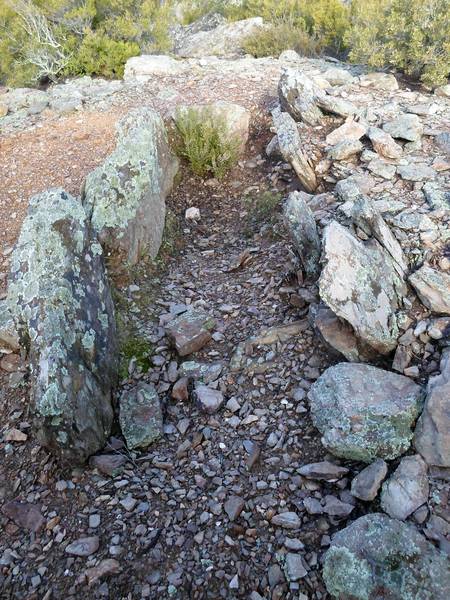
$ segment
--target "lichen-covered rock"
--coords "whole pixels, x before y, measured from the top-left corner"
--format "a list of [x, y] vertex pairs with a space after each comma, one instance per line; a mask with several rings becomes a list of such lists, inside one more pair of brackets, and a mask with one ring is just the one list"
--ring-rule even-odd
[[335, 598], [342, 600], [424, 600], [446, 600], [450, 586], [449, 562], [447, 557], [436, 549], [412, 526], [378, 513], [374, 513], [361, 517], [333, 536], [331, 546], [324, 557], [323, 576], [328, 592]]
[[419, 117], [414, 114], [404, 114], [391, 121], [384, 123], [383, 130], [389, 134], [394, 138], [415, 142], [420, 140], [423, 133], [423, 125]]
[[295, 120], [302, 121], [309, 125], [315, 125], [319, 123], [323, 115], [321, 111], [316, 105], [315, 98], [319, 90], [312, 79], [300, 70], [294, 69], [285, 69], [282, 74], [279, 81], [278, 90], [281, 106], [283, 110], [288, 112]]
[[317, 181], [315, 172], [311, 163], [303, 152], [301, 139], [295, 122], [289, 113], [275, 110], [272, 112], [274, 126], [277, 134], [279, 147], [282, 155], [285, 160], [290, 163], [300, 181], [307, 191], [312, 192], [317, 188]]
[[327, 369], [312, 386], [309, 395], [313, 422], [322, 434], [322, 443], [330, 452], [340, 457], [369, 462], [376, 458], [393, 459], [404, 453], [409, 447], [413, 435], [411, 429], [420, 412], [422, 401], [422, 389], [407, 377], [364, 364], [341, 363]]
[[0, 354], [7, 354], [19, 351], [20, 347], [19, 338], [13, 318], [6, 301], [0, 301]]
[[409, 276], [409, 281], [416, 291], [420, 299], [426, 307], [438, 314], [450, 315], [450, 275], [438, 271], [426, 265], [425, 265]]
[[343, 141], [357, 141], [367, 133], [367, 127], [364, 123], [349, 119], [343, 124], [328, 134], [326, 140], [327, 145], [333, 146]]
[[144, 448], [150, 445], [162, 436], [163, 428], [163, 420], [162, 411], [158, 394], [155, 388], [152, 384], [138, 383], [133, 389], [124, 391], [121, 396], [120, 401], [120, 423], [121, 429], [129, 449]]
[[387, 354], [395, 348], [399, 334], [396, 316], [404, 286], [389, 255], [385, 252], [379, 242], [374, 239], [363, 242], [359, 240], [340, 224], [334, 221], [325, 230], [323, 238], [323, 256], [324, 266], [319, 283], [320, 295], [322, 299], [333, 311], [336, 315], [350, 323], [356, 335], [362, 342], [382, 354]]
[[299, 192], [293, 192], [289, 195], [284, 208], [284, 214], [287, 226], [291, 234], [296, 249], [308, 277], [317, 278], [320, 273], [320, 263], [321, 245], [314, 217], [311, 210]]
[[118, 136], [116, 149], [101, 165], [87, 176], [84, 188], [83, 203], [91, 219], [92, 225], [106, 253], [112, 257], [112, 263], [122, 263], [135, 264], [146, 251], [153, 259], [158, 253], [161, 243], [164, 229], [166, 210], [165, 199], [171, 188], [179, 164], [169, 148], [165, 126], [160, 116], [150, 108], [140, 108], [132, 111], [118, 123]]
[[102, 447], [109, 435], [113, 416], [111, 398], [116, 383], [117, 363], [116, 331], [113, 306], [104, 268], [102, 248], [92, 236], [88, 219], [80, 202], [60, 189], [53, 189], [33, 197], [15, 249], [12, 255], [7, 302], [13, 316], [22, 341], [29, 353], [36, 425], [41, 443], [51, 448], [65, 461], [82, 462]]
[[447, 350], [442, 356], [440, 368], [441, 374], [430, 379], [428, 386], [423, 412], [418, 421], [415, 432], [414, 441], [415, 448], [422, 456], [428, 465], [450, 468], [450, 351]]

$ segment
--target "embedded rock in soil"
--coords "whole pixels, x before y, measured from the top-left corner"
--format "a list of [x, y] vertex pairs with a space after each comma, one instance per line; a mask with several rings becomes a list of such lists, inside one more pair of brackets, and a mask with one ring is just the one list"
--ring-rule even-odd
[[283, 512], [285, 513], [280, 513], [274, 516], [271, 521], [271, 524], [287, 529], [295, 529], [299, 528], [301, 524], [301, 520], [299, 516], [294, 512]]
[[418, 270], [409, 276], [409, 281], [416, 291], [420, 299], [425, 306], [434, 312], [438, 314], [450, 315], [450, 275], [443, 273], [424, 265]]
[[423, 185], [422, 191], [424, 195], [426, 200], [433, 210], [444, 210], [450, 212], [450, 191], [443, 186], [435, 182], [428, 182]]
[[333, 536], [330, 549], [325, 554], [323, 570], [323, 577], [328, 591], [335, 599], [346, 600], [350, 598], [357, 600], [372, 600], [390, 597], [389, 600], [402, 600], [415, 598], [423, 600], [446, 600], [450, 586], [450, 579], [448, 558], [431, 544], [412, 526], [378, 513], [374, 513], [361, 517]]
[[65, 552], [68, 554], [81, 557], [85, 557], [89, 556], [93, 554], [98, 550], [99, 546], [99, 536], [92, 536], [90, 537], [81, 538], [71, 543], [65, 548]]
[[424, 409], [417, 423], [414, 436], [414, 445], [416, 449], [422, 456], [428, 465], [450, 468], [450, 352], [448, 349], [442, 356], [440, 368], [441, 374], [430, 379], [428, 383], [427, 395], [425, 400]]
[[427, 465], [419, 455], [403, 457], [399, 465], [392, 475], [383, 485], [381, 496], [381, 506], [383, 510], [393, 518], [404, 520], [428, 500], [429, 486], [427, 475]]
[[82, 462], [103, 447], [110, 431], [113, 416], [111, 397], [116, 384], [118, 357], [114, 310], [105, 271], [101, 246], [92, 237], [88, 219], [80, 202], [60, 189], [53, 189], [33, 197], [30, 201], [29, 211], [12, 257], [7, 301], [21, 337], [29, 353], [32, 378], [32, 394], [34, 402], [34, 420], [40, 442], [49, 447], [65, 461]]
[[159, 396], [153, 384], [139, 383], [132, 389], [123, 391], [120, 400], [120, 417], [119, 417], [121, 429], [129, 449], [144, 448], [150, 445], [162, 436], [163, 430], [163, 419]]
[[340, 224], [334, 221], [325, 228], [323, 239], [323, 254], [324, 266], [319, 282], [320, 297], [333, 310], [336, 315], [345, 320], [353, 327], [356, 336], [361, 339], [362, 343], [382, 354], [387, 354], [395, 348], [399, 334], [396, 315], [404, 289], [403, 281], [399, 278], [392, 260], [375, 239], [364, 242], [359, 240]]
[[20, 343], [18, 335], [11, 312], [9, 309], [6, 301], [0, 301], [0, 354], [8, 354], [14, 352], [18, 352], [20, 348]]
[[403, 114], [397, 118], [383, 124], [383, 130], [394, 138], [415, 142], [420, 140], [423, 133], [423, 126], [419, 116], [412, 114]]
[[316, 279], [320, 273], [320, 265], [321, 245], [314, 217], [311, 210], [299, 192], [292, 192], [288, 197], [284, 207], [284, 214], [286, 223], [307, 276]]
[[45, 523], [45, 519], [41, 513], [39, 506], [25, 502], [22, 502], [14, 500], [4, 504], [1, 509], [2, 513], [15, 522], [18, 526], [33, 532], [38, 533], [43, 527]]
[[360, 85], [363, 87], [370, 87], [370, 88], [388, 91], [395, 91], [399, 89], [399, 85], [394, 75], [388, 73], [378, 72], [373, 72], [361, 76], [360, 81]]
[[211, 337], [210, 331], [215, 327], [215, 320], [202, 311], [190, 309], [178, 316], [168, 323], [165, 329], [167, 336], [176, 349], [180, 356], [186, 356], [198, 351], [210, 341]]
[[194, 392], [195, 399], [198, 406], [202, 411], [208, 414], [213, 414], [217, 412], [220, 408], [224, 402], [224, 398], [223, 393], [219, 390], [214, 389], [208, 387], [204, 385], [196, 385]]
[[89, 463], [92, 467], [98, 469], [99, 472], [115, 477], [117, 475], [121, 472], [123, 467], [127, 463], [127, 458], [120, 454], [106, 454], [102, 455], [98, 455], [90, 457]]
[[431, 167], [424, 163], [413, 163], [406, 165], [398, 165], [397, 170], [398, 174], [405, 180], [417, 182], [418, 181], [431, 180], [436, 177], [436, 171]]
[[278, 92], [282, 109], [290, 114], [295, 120], [302, 121], [311, 126], [319, 124], [323, 115], [321, 111], [317, 106], [315, 102], [315, 96], [320, 92], [312, 79], [302, 71], [293, 69], [285, 69], [281, 75], [278, 88]]
[[287, 112], [281, 112], [278, 110], [274, 110], [272, 116], [278, 139], [280, 150], [285, 160], [290, 163], [301, 183], [307, 191], [312, 192], [317, 188], [317, 179], [313, 168], [309, 160], [303, 152], [301, 138], [296, 123]]
[[244, 53], [242, 46], [247, 37], [259, 31], [265, 27], [262, 17], [254, 17], [229, 23], [227, 22], [219, 25], [213, 29], [197, 31], [182, 37], [176, 45], [174, 51], [177, 56], [184, 57], [197, 57], [201, 58], [209, 56], [231, 57], [235, 57]]
[[250, 114], [244, 107], [234, 103], [219, 100], [210, 104], [182, 106], [177, 109], [177, 114], [182, 114], [189, 110], [193, 110], [200, 115], [206, 114], [219, 122], [224, 124], [223, 141], [225, 143], [231, 140], [237, 142], [239, 154], [243, 154], [249, 136]]
[[88, 175], [84, 184], [83, 203], [90, 216], [92, 224], [106, 253], [112, 257], [111, 265], [119, 267], [124, 263], [134, 265], [147, 251], [153, 259], [158, 254], [162, 240], [165, 222], [166, 208], [165, 199], [172, 187], [174, 177], [178, 169], [178, 162], [172, 153], [168, 143], [166, 128], [160, 116], [151, 108], [140, 108], [132, 111], [120, 121], [117, 127], [118, 134], [116, 149], [103, 164]]
[[376, 458], [393, 459], [401, 455], [409, 448], [413, 434], [411, 428], [419, 414], [422, 402], [422, 389], [407, 377], [364, 364], [341, 363], [327, 369], [312, 386], [309, 395], [313, 422], [322, 434], [322, 443], [330, 452], [340, 457], [369, 462]]
[[381, 459], [377, 459], [365, 468], [352, 480], [351, 487], [351, 494], [360, 499], [366, 501], [373, 501], [377, 495], [382, 482], [386, 476], [388, 470], [387, 463]]

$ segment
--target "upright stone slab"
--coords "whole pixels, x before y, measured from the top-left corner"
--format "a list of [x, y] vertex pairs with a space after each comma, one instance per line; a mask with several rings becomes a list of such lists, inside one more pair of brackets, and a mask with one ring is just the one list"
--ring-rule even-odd
[[83, 203], [91, 219], [93, 228], [98, 235], [105, 252], [113, 258], [112, 264], [121, 263], [136, 264], [143, 254], [148, 253], [153, 259], [157, 255], [161, 245], [165, 222], [166, 208], [165, 199], [172, 187], [174, 178], [178, 168], [178, 162], [170, 150], [165, 127], [161, 118], [153, 109], [143, 107], [132, 111], [117, 126], [118, 136], [116, 149], [103, 164], [88, 175], [85, 182], [83, 197]]
[[7, 302], [16, 324], [22, 343], [29, 352], [34, 410], [34, 421], [40, 442], [49, 447], [65, 461], [80, 463], [102, 448], [110, 432], [113, 415], [111, 399], [117, 376], [117, 354], [114, 311], [109, 288], [105, 273], [101, 246], [91, 235], [90, 225], [81, 203], [61, 189], [52, 189], [33, 197], [17, 244], [12, 256]]
[[290, 232], [296, 249], [299, 255], [307, 276], [316, 279], [320, 273], [320, 260], [321, 248], [320, 239], [318, 234], [314, 216], [301, 193], [297, 192], [292, 192], [288, 197], [284, 207], [284, 215], [287, 226]]

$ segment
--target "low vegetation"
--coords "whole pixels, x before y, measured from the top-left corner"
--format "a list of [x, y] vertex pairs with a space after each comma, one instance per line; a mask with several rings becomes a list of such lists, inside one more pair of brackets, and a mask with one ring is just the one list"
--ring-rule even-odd
[[28, 0], [0, 0], [0, 83], [18, 86], [85, 74], [121, 78], [127, 58], [142, 53], [169, 52], [171, 45], [169, 31], [171, 26], [177, 22], [189, 23], [210, 12], [218, 12], [230, 21], [261, 15], [270, 27], [251, 36], [245, 44], [245, 50], [255, 56], [279, 55], [284, 49], [294, 49], [305, 55], [327, 52], [378, 68], [398, 69], [430, 86], [441, 85], [450, 74], [450, 24], [448, 0], [313, 0]]
[[193, 172], [202, 177], [211, 175], [221, 180], [237, 161], [239, 153], [240, 139], [228, 133], [226, 123], [223, 117], [213, 113], [208, 107], [201, 110], [193, 108], [186, 108], [178, 111], [175, 117], [175, 127], [174, 144], [177, 154], [188, 162]]

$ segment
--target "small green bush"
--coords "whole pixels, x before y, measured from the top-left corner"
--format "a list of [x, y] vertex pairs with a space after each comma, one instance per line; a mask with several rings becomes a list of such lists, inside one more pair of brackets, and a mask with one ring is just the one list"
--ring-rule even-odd
[[236, 164], [239, 155], [240, 139], [229, 134], [224, 119], [214, 114], [208, 108], [200, 109], [191, 107], [186, 109], [179, 110], [175, 116], [176, 133], [175, 138], [175, 149], [179, 156], [187, 160], [194, 173], [202, 177], [211, 174], [219, 180]]
[[256, 57], [264, 57], [271, 56], [278, 57], [284, 50], [296, 50], [300, 55], [307, 56], [314, 56], [321, 50], [322, 46], [321, 41], [312, 37], [304, 28], [287, 21], [280, 21], [280, 22], [259, 30], [247, 37], [243, 44], [243, 48], [245, 52]]
[[450, 73], [450, 17], [448, 0], [353, 0], [352, 4], [351, 19], [352, 25], [346, 36], [347, 42], [351, 48], [350, 59], [356, 62], [364, 62], [373, 67], [394, 67], [430, 86], [444, 84]]

